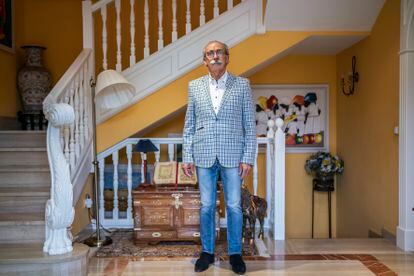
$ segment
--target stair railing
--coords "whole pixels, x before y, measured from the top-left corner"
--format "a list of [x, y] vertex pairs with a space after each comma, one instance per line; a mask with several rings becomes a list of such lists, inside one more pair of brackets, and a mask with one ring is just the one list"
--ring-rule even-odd
[[[144, 153], [134, 153], [133, 148], [141, 138], [128, 138], [98, 154], [99, 170], [99, 183], [100, 197], [99, 208], [101, 225], [107, 228], [134, 228], [132, 190], [145, 180], [143, 176], [144, 171], [143, 162], [138, 160], [145, 160], [149, 157]], [[258, 182], [265, 182], [265, 198], [268, 203], [267, 216], [265, 220], [265, 227], [269, 228], [273, 234], [275, 240], [285, 240], [285, 136], [282, 129], [283, 121], [279, 120], [274, 128], [274, 121], [270, 127], [277, 131], [269, 131], [268, 137], [257, 137], [257, 153], [253, 170], [253, 189], [252, 194], [258, 195]], [[183, 142], [183, 138], [144, 138], [149, 140], [160, 150], [154, 153], [154, 162], [165, 161], [176, 161]], [[258, 155], [264, 155], [266, 173], [261, 176], [258, 172]], [[224, 217], [221, 221], [221, 226], [226, 226], [226, 220]], [[152, 169], [148, 169], [149, 176], [153, 173]]]
[[46, 206], [46, 239], [44, 247], [44, 251], [50, 254], [61, 254], [71, 251], [72, 247], [68, 245], [68, 239], [71, 243], [67, 228], [71, 226], [73, 219], [67, 218], [73, 211], [72, 205], [79, 197], [92, 166], [91, 152], [92, 138], [91, 109], [91, 91], [90, 80], [93, 76], [93, 57], [91, 49], [84, 49], [55, 86], [43, 102], [43, 111], [50, 124], [47, 137], [47, 148], [52, 181], [51, 188], [51, 197]]

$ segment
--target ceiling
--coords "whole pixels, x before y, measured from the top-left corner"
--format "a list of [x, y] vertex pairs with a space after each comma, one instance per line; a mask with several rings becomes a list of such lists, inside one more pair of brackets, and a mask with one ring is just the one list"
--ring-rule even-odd
[[[347, 31], [370, 32], [378, 16], [385, 1], [386, 0], [283, 0], [268, 0], [266, 6], [265, 19], [266, 31]], [[288, 54], [311, 54], [334, 55], [351, 46], [366, 37], [362, 35], [354, 36], [313, 36], [303, 41], [290, 50]]]

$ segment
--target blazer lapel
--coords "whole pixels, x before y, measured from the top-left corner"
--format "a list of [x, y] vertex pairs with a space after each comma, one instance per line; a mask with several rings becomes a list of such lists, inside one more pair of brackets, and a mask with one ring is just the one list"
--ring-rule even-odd
[[204, 85], [204, 89], [205, 98], [208, 102], [209, 103], [210, 111], [214, 114], [212, 115], [216, 116], [216, 114], [214, 110], [210, 93], [209, 79], [209, 75], [205, 75], [207, 76], [204, 76], [204, 82], [203, 80]]
[[231, 93], [231, 89], [234, 83], [235, 77], [229, 73], [228, 74], [227, 80], [225, 86], [225, 91], [221, 102], [220, 105], [219, 112], [218, 110], [217, 117], [220, 113], [220, 112], [225, 104]]

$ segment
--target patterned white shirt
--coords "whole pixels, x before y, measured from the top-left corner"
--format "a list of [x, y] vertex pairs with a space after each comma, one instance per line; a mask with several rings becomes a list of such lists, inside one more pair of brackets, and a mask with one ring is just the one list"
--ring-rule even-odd
[[217, 115], [220, 108], [220, 106], [225, 90], [225, 86], [228, 76], [227, 70], [221, 77], [217, 82], [209, 73], [209, 80], [210, 96], [215, 114]]

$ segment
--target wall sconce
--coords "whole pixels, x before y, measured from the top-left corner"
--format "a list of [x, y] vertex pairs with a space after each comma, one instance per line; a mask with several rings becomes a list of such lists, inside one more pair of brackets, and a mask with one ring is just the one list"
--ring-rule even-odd
[[342, 93], [347, 96], [353, 95], [355, 91], [355, 88], [356, 84], [359, 80], [359, 74], [360, 73], [356, 72], [356, 58], [354, 55], [352, 58], [352, 73], [351, 71], [348, 75], [348, 79], [346, 81], [344, 76], [341, 77], [341, 79]]

